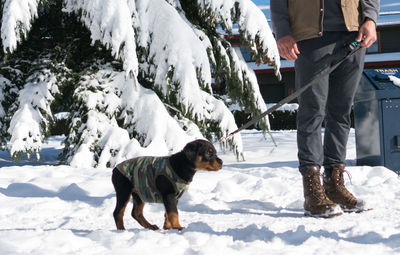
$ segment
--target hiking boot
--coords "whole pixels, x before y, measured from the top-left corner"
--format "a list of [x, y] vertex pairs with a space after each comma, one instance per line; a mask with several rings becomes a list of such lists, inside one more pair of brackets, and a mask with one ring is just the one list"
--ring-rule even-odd
[[304, 204], [305, 214], [308, 216], [328, 218], [340, 215], [343, 213], [340, 207], [332, 201], [326, 196], [324, 188], [321, 184], [320, 173], [320, 166], [312, 166], [308, 168], [303, 176], [303, 180], [304, 196], [305, 200]]
[[[328, 171], [325, 171], [323, 180], [323, 184], [327, 197], [334, 202], [340, 205], [344, 212], [359, 212], [364, 210], [365, 204], [363, 200], [358, 200], [352, 193], [348, 191], [344, 184], [344, 179], [343, 172], [349, 173], [345, 169], [345, 164], [337, 164], [332, 166], [332, 169], [328, 168]], [[331, 174], [328, 173], [331, 171]]]

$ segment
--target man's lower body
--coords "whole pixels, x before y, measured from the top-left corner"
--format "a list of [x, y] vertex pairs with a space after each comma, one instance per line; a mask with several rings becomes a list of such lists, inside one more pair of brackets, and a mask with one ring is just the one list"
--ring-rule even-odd
[[[354, 210], [361, 204], [344, 186], [343, 175], [345, 169], [346, 147], [351, 124], [350, 114], [354, 96], [361, 77], [364, 64], [365, 50], [362, 49], [355, 54], [349, 57], [331, 73], [323, 78], [298, 97], [299, 107], [297, 118], [297, 137], [299, 169], [303, 177], [303, 182], [305, 201], [304, 205], [306, 212], [314, 216], [331, 217], [342, 213], [340, 207], [345, 210]], [[356, 39], [357, 33], [345, 32], [327, 32], [321, 37], [298, 42], [300, 54], [295, 62], [296, 78], [296, 89], [301, 88], [323, 72], [345, 57], [348, 52], [345, 47]], [[320, 180], [320, 170], [323, 165], [325, 170], [323, 186]], [[321, 129], [325, 121], [325, 134], [322, 141]]]

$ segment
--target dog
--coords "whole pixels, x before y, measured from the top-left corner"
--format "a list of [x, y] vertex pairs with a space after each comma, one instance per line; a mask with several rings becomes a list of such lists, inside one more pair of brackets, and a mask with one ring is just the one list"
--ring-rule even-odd
[[133, 201], [133, 207], [131, 215], [139, 224], [145, 228], [153, 230], [159, 230], [158, 226], [150, 223], [146, 220], [143, 214], [144, 202], [163, 203], [165, 207], [165, 220], [163, 228], [166, 230], [173, 229], [182, 230], [183, 228], [179, 222], [177, 203], [179, 199], [187, 189], [193, 178], [197, 170], [213, 171], [217, 171], [222, 168], [223, 162], [217, 155], [214, 146], [207, 140], [198, 139], [189, 143], [179, 152], [166, 157], [138, 157], [127, 160], [119, 164], [113, 169], [112, 178], [112, 182], [116, 192], [116, 205], [113, 215], [117, 229], [120, 230], [125, 230], [123, 219], [125, 209], [132, 195]]

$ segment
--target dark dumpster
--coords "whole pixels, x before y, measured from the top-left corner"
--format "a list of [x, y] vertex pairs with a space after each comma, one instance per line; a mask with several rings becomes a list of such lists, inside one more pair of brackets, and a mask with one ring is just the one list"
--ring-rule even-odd
[[395, 85], [388, 77], [393, 76], [400, 78], [400, 68], [389, 68], [387, 69], [368, 69], [364, 70], [358, 90], [355, 97], [354, 106], [354, 120], [356, 135], [356, 143], [357, 165], [384, 166], [400, 174], [400, 87]]

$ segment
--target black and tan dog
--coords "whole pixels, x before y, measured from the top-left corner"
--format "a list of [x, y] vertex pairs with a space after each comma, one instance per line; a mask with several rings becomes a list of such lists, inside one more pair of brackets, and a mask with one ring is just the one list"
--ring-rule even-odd
[[134, 203], [131, 215], [139, 224], [148, 229], [157, 230], [158, 227], [148, 222], [143, 215], [143, 209], [146, 202], [150, 202], [163, 203], [165, 207], [165, 218], [164, 229], [183, 229], [179, 222], [177, 204], [179, 199], [186, 190], [197, 170], [216, 171], [220, 170], [223, 164], [221, 159], [217, 157], [215, 148], [211, 143], [205, 140], [196, 140], [189, 143], [179, 152], [168, 157], [141, 157], [135, 158], [122, 162], [113, 169], [112, 180], [116, 193], [116, 207], [113, 214], [117, 229], [124, 229], [123, 216], [131, 195]]

